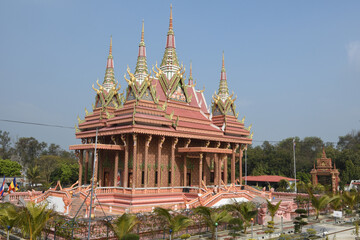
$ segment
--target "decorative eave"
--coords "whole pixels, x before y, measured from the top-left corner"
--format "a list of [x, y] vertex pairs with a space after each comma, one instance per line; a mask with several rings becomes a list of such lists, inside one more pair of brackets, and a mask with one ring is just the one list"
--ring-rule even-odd
[[[96, 147], [97, 149], [106, 150], [113, 150], [122, 151], [125, 149], [124, 146], [119, 145], [105, 144], [97, 144]], [[94, 150], [95, 148], [95, 143], [91, 143], [87, 144], [83, 144], [71, 145], [69, 146], [69, 150]]]
[[216, 153], [231, 154], [233, 150], [231, 149], [216, 148], [204, 147], [190, 147], [186, 148], [185, 147], [181, 148], [178, 148], [178, 152], [181, 153]]

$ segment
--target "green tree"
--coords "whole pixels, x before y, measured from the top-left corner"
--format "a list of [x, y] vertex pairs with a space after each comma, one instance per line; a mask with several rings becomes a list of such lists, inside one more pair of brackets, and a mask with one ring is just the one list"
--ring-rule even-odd
[[44, 180], [46, 184], [49, 184], [51, 175], [59, 165], [61, 162], [61, 157], [52, 155], [43, 155], [36, 159], [36, 163], [39, 167], [39, 171], [43, 177]]
[[198, 214], [202, 219], [205, 224], [209, 227], [212, 235], [211, 238], [213, 240], [215, 239], [215, 233], [217, 224], [218, 224], [222, 222], [226, 222], [230, 221], [231, 217], [227, 210], [223, 210], [213, 209], [208, 207], [202, 206], [200, 206], [194, 209], [194, 213]]
[[77, 181], [78, 179], [78, 171], [79, 167], [78, 163], [71, 163], [74, 162], [70, 159], [65, 159], [61, 158], [62, 160], [60, 164], [58, 166], [50, 175], [50, 182], [57, 182], [59, 179], [63, 185], [70, 185]]
[[251, 221], [255, 218], [257, 214], [257, 210], [256, 207], [253, 202], [243, 202], [241, 203], [236, 203], [232, 204], [233, 208], [233, 210], [237, 211], [240, 215], [244, 223], [244, 232], [246, 235], [247, 231], [247, 228], [251, 225]]
[[52, 210], [50, 210], [46, 209], [47, 205], [46, 204], [40, 205], [38, 205], [32, 202], [28, 202], [25, 207], [22, 208], [18, 214], [19, 218], [19, 226], [24, 236], [29, 237], [30, 240], [34, 240], [41, 235], [41, 233], [44, 228], [46, 224], [53, 216], [54, 215]]
[[9, 239], [9, 235], [12, 229], [16, 224], [18, 222], [18, 218], [17, 214], [18, 214], [17, 210], [15, 206], [9, 203], [4, 203], [0, 205], [0, 225], [4, 226], [7, 230], [7, 239]]
[[113, 230], [115, 234], [120, 240], [129, 238], [131, 236], [129, 236], [136, 225], [140, 223], [136, 216], [125, 213], [123, 215], [116, 219], [114, 223], [110, 225]]
[[330, 198], [330, 197], [326, 195], [320, 196], [322, 197], [317, 197], [313, 195], [314, 194], [310, 192], [310, 200], [314, 209], [315, 209], [316, 215], [316, 220], [318, 220], [321, 209], [322, 210], [332, 201], [336, 198], [334, 197]]
[[352, 213], [354, 209], [354, 207], [357, 203], [357, 193], [355, 192], [344, 192], [342, 196], [343, 198], [344, 203], [351, 211]]
[[41, 181], [40, 171], [38, 166], [32, 166], [34, 167], [29, 167], [26, 172], [26, 175], [31, 187], [33, 187], [35, 183], [36, 184], [40, 183]]
[[20, 164], [14, 161], [12, 161], [8, 159], [2, 160], [4, 159], [0, 159], [0, 176], [20, 176], [21, 174], [21, 170], [22, 168]]
[[33, 137], [27, 138], [23, 137], [18, 139], [18, 140], [15, 144], [15, 150], [18, 155], [19, 155], [22, 166], [29, 167], [27, 166], [32, 166], [34, 163], [36, 158], [38, 158], [45, 149], [47, 145], [45, 142], [39, 142], [34, 138]]
[[11, 144], [11, 139], [9, 135], [9, 132], [3, 131], [0, 130], [0, 158], [5, 159], [9, 159], [11, 155], [11, 147], [10, 142]]
[[166, 224], [168, 229], [171, 230], [171, 238], [173, 239], [175, 233], [176, 233], [192, 224], [192, 220], [186, 216], [180, 214], [176, 215], [169, 214], [171, 213], [168, 211], [170, 210], [158, 207], [154, 209], [154, 213], [156, 214], [165, 220], [165, 224]]
[[271, 221], [274, 221], [274, 217], [279, 208], [280, 205], [282, 201], [281, 199], [277, 204], [273, 204], [268, 200], [266, 198], [267, 203], [267, 207], [270, 215], [271, 217]]

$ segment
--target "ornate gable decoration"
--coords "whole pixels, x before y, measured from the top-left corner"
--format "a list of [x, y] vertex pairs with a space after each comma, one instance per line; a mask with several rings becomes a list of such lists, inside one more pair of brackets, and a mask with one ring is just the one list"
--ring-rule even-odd
[[171, 79], [168, 79], [166, 75], [156, 64], [155, 66], [157, 70], [158, 71], [154, 70], [154, 66], [152, 69], [162, 88], [168, 99], [174, 100], [187, 103], [191, 102], [191, 98], [188, 94], [187, 91], [187, 87], [188, 87], [185, 83], [186, 77], [184, 77], [185, 70], [184, 66], [181, 66], [179, 70], [175, 72]]
[[159, 100], [156, 95], [156, 90], [155, 86], [152, 85], [152, 80], [149, 73], [145, 78], [140, 84], [136, 79], [134, 75], [130, 71], [129, 67], [128, 66], [127, 71], [127, 72], [131, 79], [127, 79], [125, 73], [124, 77], [128, 84], [126, 97], [126, 101], [137, 100], [145, 100], [152, 101], [156, 104], [158, 104]]
[[236, 97], [232, 99], [233, 95], [229, 96], [224, 100], [221, 99], [219, 95], [215, 93], [212, 98], [212, 112], [213, 116], [222, 115], [229, 115], [237, 117], [238, 115], [236, 112], [236, 107], [235, 103]]
[[92, 87], [95, 92], [96, 92], [95, 103], [94, 109], [95, 108], [100, 108], [113, 107], [117, 109], [121, 108], [122, 107], [123, 93], [118, 94], [121, 87], [122, 86], [117, 87], [119, 83], [114, 84], [109, 90], [106, 90], [106, 88], [98, 83], [98, 79], [96, 83], [100, 89], [96, 89], [93, 84]]

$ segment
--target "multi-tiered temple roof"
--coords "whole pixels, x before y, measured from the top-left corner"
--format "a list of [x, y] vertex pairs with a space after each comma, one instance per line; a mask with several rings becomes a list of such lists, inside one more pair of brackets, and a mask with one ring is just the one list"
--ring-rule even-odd
[[127, 86], [124, 94], [119, 93], [120, 86], [115, 79], [114, 72], [114, 63], [112, 53], [112, 39], [110, 43], [110, 48], [104, 81], [102, 85], [97, 82], [98, 88], [92, 87], [96, 92], [96, 98], [93, 112], [86, 111], [85, 120], [79, 120], [76, 134], [77, 138], [94, 137], [96, 128], [99, 128], [99, 136], [106, 136], [127, 133], [138, 133], [219, 141], [247, 144], [251, 144], [252, 138], [249, 128], [244, 127], [244, 119], [238, 121], [238, 115], [236, 111], [234, 94], [230, 95], [226, 76], [225, 65], [223, 56], [219, 89], [213, 96], [211, 109], [210, 113], [205, 99], [203, 91], [196, 89], [192, 75], [192, 65], [190, 69], [188, 84], [186, 84], [185, 67], [180, 65], [176, 52], [172, 12], [171, 8], [170, 13], [169, 29], [167, 34], [165, 51], [160, 66], [152, 66], [152, 72], [148, 70], [144, 37], [144, 24], [143, 22], [136, 66], [134, 73], [127, 67], [127, 72], [124, 76]]

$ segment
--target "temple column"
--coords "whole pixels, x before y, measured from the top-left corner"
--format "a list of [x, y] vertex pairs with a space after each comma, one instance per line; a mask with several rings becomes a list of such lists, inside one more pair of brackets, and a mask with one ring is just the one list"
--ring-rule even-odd
[[184, 153], [183, 160], [183, 165], [184, 163], [183, 168], [184, 172], [183, 173], [184, 184], [183, 185], [185, 188], [187, 185], [187, 155], [188, 154]]
[[94, 171], [94, 180], [95, 186], [96, 188], [96, 184], [98, 181], [98, 164], [99, 150], [98, 150], [92, 154], [96, 155], [95, 156], [94, 161], [95, 161], [94, 166], [95, 164], [95, 167], [93, 171]]
[[137, 181], [137, 163], [138, 165], [137, 158], [137, 134], [133, 134], [133, 183], [132, 185], [133, 191], [135, 190]]
[[242, 174], [243, 176], [242, 171], [242, 162], [243, 152], [244, 150], [240, 148], [239, 164], [239, 175], [240, 185], [242, 185]]
[[200, 153], [199, 158], [199, 193], [201, 192], [200, 188], [201, 188], [202, 175], [203, 171], [203, 155], [204, 154]]
[[171, 152], [171, 186], [173, 189], [174, 185], [174, 178], [175, 174], [174, 170], [175, 162], [175, 153], [176, 145], [178, 141], [178, 138], [173, 138], [173, 140]]
[[215, 171], [214, 176], [215, 174], [214, 181], [214, 182], [215, 187], [218, 183], [218, 174], [219, 176], [218, 171], [218, 166], [219, 164], [218, 159], [218, 155], [216, 152], [214, 155], [214, 173]]
[[161, 154], [162, 146], [165, 140], [165, 137], [163, 136], [158, 139], [158, 146], [157, 163], [157, 185], [159, 189], [161, 186]]
[[85, 152], [85, 169], [84, 180], [84, 184], [87, 184], [88, 179], [86, 178], [88, 178], [88, 174], [89, 170], [88, 171], [89, 167], [88, 169], [89, 165], [88, 167], [89, 163], [89, 152], [87, 149]]
[[228, 183], [228, 169], [227, 165], [228, 166], [227, 162], [228, 158], [227, 160], [227, 156], [228, 155], [224, 154], [224, 182], [226, 186]]
[[124, 144], [124, 162], [124, 175], [123, 186], [124, 188], [128, 187], [128, 162], [129, 148], [127, 142], [128, 144], [128, 136], [123, 134], [122, 133], [121, 138]]
[[97, 160], [98, 173], [98, 177], [99, 187], [102, 187], [104, 183], [103, 182], [103, 167], [101, 162], [100, 164], [100, 156], [102, 156], [101, 152], [102, 151], [98, 150], [98, 154], [99, 158]]
[[76, 154], [78, 158], [79, 167], [79, 171], [78, 186], [80, 187], [82, 186], [82, 182], [83, 166], [83, 150], [79, 150], [81, 151], [77, 151]]
[[220, 155], [218, 158], [218, 186], [221, 186], [222, 174], [221, 175], [222, 171], [221, 167], [222, 165], [222, 159]]
[[118, 150], [115, 154], [114, 172], [114, 187], [117, 187], [118, 185], [118, 181], [117, 176], [118, 178], [118, 173], [119, 157], [119, 152]]
[[144, 165], [144, 188], [147, 188], [148, 180], [148, 166], [147, 168], [148, 162], [148, 151], [149, 147], [152, 137], [152, 135], [148, 135], [145, 143], [144, 163], [145, 167]]
[[239, 145], [237, 144], [232, 146], [234, 147], [233, 148], [231, 162], [231, 184], [235, 184], [235, 164], [236, 150]]

